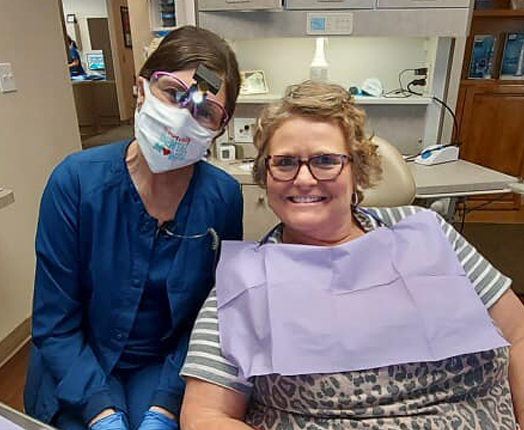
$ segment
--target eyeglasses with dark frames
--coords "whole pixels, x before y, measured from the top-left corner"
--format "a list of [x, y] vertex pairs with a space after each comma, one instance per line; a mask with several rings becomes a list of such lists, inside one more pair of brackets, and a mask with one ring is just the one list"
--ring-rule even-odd
[[158, 89], [162, 92], [169, 103], [175, 106], [187, 109], [198, 123], [207, 128], [216, 131], [223, 127], [227, 122], [229, 117], [224, 107], [217, 102], [206, 97], [206, 94], [200, 94], [200, 92], [192, 91], [187, 84], [172, 73], [160, 71], [155, 71], [151, 77], [151, 83], [154, 83]]
[[320, 154], [308, 157], [306, 160], [295, 156], [283, 155], [271, 155], [266, 157], [265, 164], [268, 171], [274, 180], [282, 182], [292, 181], [296, 179], [301, 168], [305, 164], [313, 177], [318, 181], [331, 181], [336, 179], [340, 174], [346, 164], [352, 160], [350, 156], [345, 154], [338, 154], [333, 153], [329, 154]]

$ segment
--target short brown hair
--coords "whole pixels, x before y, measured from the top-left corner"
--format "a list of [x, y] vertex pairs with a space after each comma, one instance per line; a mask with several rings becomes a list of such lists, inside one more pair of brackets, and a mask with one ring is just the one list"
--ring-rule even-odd
[[352, 167], [355, 178], [357, 189], [364, 189], [372, 187], [381, 174], [381, 162], [376, 147], [366, 135], [364, 127], [366, 117], [364, 112], [354, 106], [351, 95], [339, 85], [310, 81], [306, 81], [300, 84], [289, 86], [282, 99], [265, 107], [261, 112], [257, 120], [254, 135], [254, 144], [258, 151], [253, 168], [253, 176], [256, 183], [265, 188], [267, 175], [265, 160], [268, 154], [270, 141], [276, 131], [285, 121], [294, 117], [301, 117], [318, 121], [333, 122], [339, 126], [345, 138], [348, 152], [352, 159]]
[[141, 70], [139, 75], [149, 80], [155, 71], [163, 71], [172, 72], [196, 67], [202, 63], [211, 70], [223, 76], [226, 87], [226, 108], [229, 118], [233, 116], [240, 87], [240, 76], [237, 59], [227, 42], [211, 31], [191, 26], [184, 26], [170, 32], [146, 61]]

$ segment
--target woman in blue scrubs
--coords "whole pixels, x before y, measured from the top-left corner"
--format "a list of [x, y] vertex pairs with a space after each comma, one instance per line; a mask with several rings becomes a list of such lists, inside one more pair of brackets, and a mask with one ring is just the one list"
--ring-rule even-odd
[[186, 355], [188, 339], [196, 314], [212, 287], [220, 239], [242, 239], [242, 198], [239, 184], [224, 172], [201, 160], [214, 138], [222, 132], [233, 113], [240, 85], [238, 65], [234, 54], [226, 42], [211, 32], [193, 27], [182, 27], [169, 34], [146, 62], [137, 81], [139, 92], [135, 122], [135, 139], [70, 155], [53, 171], [42, 197], [36, 244], [37, 259], [33, 314], [33, 345], [25, 392], [25, 408], [29, 414], [60, 429], [131, 430], [176, 429], [184, 387], [179, 371]]
[[68, 64], [70, 76], [74, 76], [85, 75], [85, 71], [82, 66], [80, 54], [77, 47], [76, 43], [72, 40], [70, 36], [67, 36], [68, 44], [69, 48], [68, 53]]

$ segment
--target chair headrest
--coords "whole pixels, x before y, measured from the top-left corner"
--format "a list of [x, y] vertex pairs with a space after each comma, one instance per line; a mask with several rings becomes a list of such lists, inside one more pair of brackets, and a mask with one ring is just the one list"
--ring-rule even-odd
[[382, 172], [382, 177], [375, 187], [364, 190], [364, 198], [360, 205], [366, 207], [390, 207], [408, 205], [412, 203], [415, 197], [416, 191], [416, 185], [410, 170], [409, 166], [404, 160], [401, 154], [394, 146], [384, 139], [374, 136], [371, 141], [378, 146], [378, 152], [381, 158]]

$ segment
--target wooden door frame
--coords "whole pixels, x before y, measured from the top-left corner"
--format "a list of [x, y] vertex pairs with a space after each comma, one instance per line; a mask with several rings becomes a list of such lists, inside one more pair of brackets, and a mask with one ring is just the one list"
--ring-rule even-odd
[[57, 0], [59, 11], [60, 19], [62, 30], [66, 55], [68, 55], [69, 51], [69, 47], [67, 41], [67, 34], [66, 25], [64, 17], [64, 12], [62, 0]]

